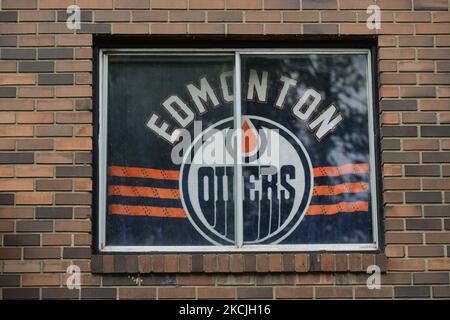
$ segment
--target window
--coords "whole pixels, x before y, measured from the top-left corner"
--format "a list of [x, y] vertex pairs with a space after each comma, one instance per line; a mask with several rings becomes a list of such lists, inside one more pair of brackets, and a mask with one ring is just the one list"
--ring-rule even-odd
[[130, 252], [261, 251], [376, 250], [378, 246], [378, 209], [375, 119], [373, 109], [371, 52], [367, 49], [254, 49], [226, 49], [216, 50], [194, 49], [102, 49], [99, 60], [98, 205], [99, 213], [99, 250], [107, 252]]

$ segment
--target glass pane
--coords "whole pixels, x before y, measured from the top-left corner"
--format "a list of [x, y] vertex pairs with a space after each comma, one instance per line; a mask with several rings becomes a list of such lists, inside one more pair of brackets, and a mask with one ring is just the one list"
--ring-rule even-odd
[[367, 54], [327, 54], [274, 55], [242, 55], [242, 105], [244, 136], [244, 154], [248, 160], [243, 169], [245, 190], [244, 199], [244, 244], [322, 244], [345, 243], [372, 243], [372, 201], [370, 193], [368, 112], [367, 73]]
[[[233, 156], [219, 158], [213, 155], [202, 157], [206, 145], [216, 138], [233, 123], [233, 81], [234, 55], [162, 55], [110, 55], [108, 69], [108, 155], [106, 245], [138, 246], [168, 246], [233, 245], [234, 233], [233, 186]], [[212, 153], [225, 150], [220, 142], [212, 149]], [[206, 132], [214, 132], [211, 128], [218, 129], [216, 133], [207, 137]]]

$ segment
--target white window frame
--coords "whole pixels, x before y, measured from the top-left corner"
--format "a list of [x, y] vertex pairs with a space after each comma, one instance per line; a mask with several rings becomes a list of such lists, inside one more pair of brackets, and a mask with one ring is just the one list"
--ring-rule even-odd
[[[161, 253], [234, 252], [309, 252], [323, 251], [328, 252], [351, 251], [371, 252], [379, 250], [379, 221], [380, 217], [377, 192], [377, 174], [378, 170], [375, 158], [375, 138], [373, 96], [373, 83], [371, 51], [367, 49], [342, 49], [338, 48], [328, 49], [321, 48], [311, 49], [244, 49], [240, 48], [232, 49], [201, 49], [195, 48], [155, 49], [109, 48], [99, 50], [99, 87], [99, 96], [98, 147], [97, 197], [98, 205], [98, 241], [97, 245], [100, 252], [112, 252], [119, 253], [124, 252]], [[372, 208], [372, 223], [373, 243], [363, 243], [353, 244], [345, 243], [323, 244], [279, 244], [243, 245], [242, 184], [242, 166], [235, 164], [236, 173], [234, 181], [235, 207], [235, 246], [218, 246], [214, 245], [202, 246], [120, 246], [106, 245], [106, 225], [107, 201], [106, 197], [107, 183], [107, 126], [108, 64], [108, 55], [158, 55], [162, 54], [169, 55], [235, 55], [234, 82], [234, 125], [238, 128], [241, 121], [241, 100], [235, 97], [240, 97], [241, 79], [240, 61], [242, 55], [268, 55], [272, 54], [281, 55], [294, 54], [298, 55], [305, 54], [363, 54], [367, 56], [367, 80], [368, 114], [369, 152], [370, 161], [369, 165]], [[238, 144], [237, 149], [236, 159], [240, 158], [242, 151]], [[237, 144], [241, 143], [241, 139], [237, 139]]]

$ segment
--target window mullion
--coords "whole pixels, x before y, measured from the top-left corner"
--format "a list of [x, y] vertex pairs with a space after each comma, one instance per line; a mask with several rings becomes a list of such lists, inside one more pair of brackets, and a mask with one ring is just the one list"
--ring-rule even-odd
[[241, 101], [241, 74], [240, 53], [236, 51], [235, 56], [234, 79], [233, 85], [234, 99], [234, 127], [236, 131], [235, 153], [234, 166], [234, 198], [235, 220], [235, 244], [238, 248], [242, 247], [244, 235], [243, 234], [243, 193], [242, 160], [242, 130], [240, 130], [242, 126]]
[[107, 102], [108, 80], [108, 55], [101, 52], [100, 68], [100, 84], [101, 84], [99, 97], [100, 101], [99, 106], [99, 129], [98, 142], [99, 164], [98, 174], [99, 184], [99, 210], [100, 214], [99, 233], [99, 249], [103, 250], [106, 244], [106, 214], [107, 210], [106, 206], [107, 198], [107, 180], [107, 122]]

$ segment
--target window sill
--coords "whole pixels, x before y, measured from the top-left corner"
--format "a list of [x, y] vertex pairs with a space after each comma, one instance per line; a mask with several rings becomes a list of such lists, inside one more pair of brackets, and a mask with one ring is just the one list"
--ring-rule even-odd
[[378, 265], [383, 273], [387, 270], [387, 256], [383, 253], [284, 253], [273, 253], [257, 254], [174, 254], [136, 255], [100, 254], [92, 256], [91, 265], [91, 272], [103, 274], [136, 273], [142, 274], [155, 273], [245, 273], [250, 272], [255, 273], [283, 273], [294, 272], [298, 273], [317, 272], [346, 272], [365, 273], [370, 265]]

